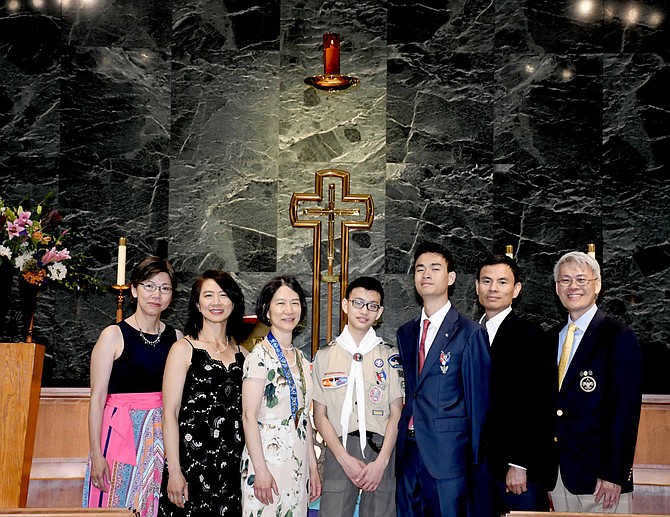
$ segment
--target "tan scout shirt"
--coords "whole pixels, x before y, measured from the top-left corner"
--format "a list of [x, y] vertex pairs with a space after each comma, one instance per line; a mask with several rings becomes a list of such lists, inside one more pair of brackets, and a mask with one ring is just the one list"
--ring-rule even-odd
[[[366, 430], [384, 435], [389, 417], [390, 403], [403, 396], [404, 387], [403, 372], [397, 348], [382, 343], [364, 356], [362, 364], [366, 405]], [[349, 376], [349, 371], [353, 356], [334, 341], [317, 352], [313, 363], [312, 374], [314, 390], [314, 400], [326, 406], [328, 419], [339, 437], [342, 433], [340, 417]], [[349, 433], [359, 429], [355, 403], [349, 419]]]

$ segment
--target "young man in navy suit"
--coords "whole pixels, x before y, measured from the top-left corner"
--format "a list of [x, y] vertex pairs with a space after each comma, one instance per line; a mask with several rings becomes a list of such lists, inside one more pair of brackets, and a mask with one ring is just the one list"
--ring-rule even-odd
[[[482, 435], [489, 406], [489, 381], [491, 365], [485, 329], [460, 314], [449, 302], [448, 290], [456, 279], [451, 252], [439, 244], [424, 241], [416, 250], [414, 258], [414, 275], [415, 287], [423, 302], [422, 314], [398, 329], [397, 339], [405, 376], [405, 405], [400, 419], [397, 446], [397, 516], [438, 516], [461, 517], [475, 514], [478, 505], [473, 491], [488, 488], [485, 483], [475, 483], [483, 456]], [[488, 492], [479, 501], [491, 498]]]
[[486, 310], [479, 323], [487, 328], [492, 360], [491, 389], [491, 411], [488, 437], [488, 458], [497, 490], [497, 516], [515, 510], [528, 510], [549, 511], [547, 449], [550, 427], [550, 408], [554, 383], [548, 384], [549, 374], [543, 360], [543, 331], [540, 325], [521, 318], [511, 307], [522, 290], [521, 273], [515, 260], [505, 255], [492, 255], [481, 263], [475, 283], [479, 304]]
[[562, 256], [554, 268], [557, 295], [569, 314], [567, 323], [555, 328], [548, 334], [553, 353], [548, 360], [554, 368], [557, 382], [554, 388], [555, 399], [553, 420], [555, 461], [553, 471], [554, 490], [550, 494], [556, 511], [632, 513], [632, 471], [641, 407], [641, 354], [636, 336], [630, 328], [603, 313], [595, 304], [601, 288], [600, 268], [597, 261], [585, 253], [571, 252]]

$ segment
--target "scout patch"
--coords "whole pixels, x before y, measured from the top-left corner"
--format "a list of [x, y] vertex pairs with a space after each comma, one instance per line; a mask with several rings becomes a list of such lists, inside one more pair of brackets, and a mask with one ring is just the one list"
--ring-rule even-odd
[[379, 358], [375, 358], [374, 362], [374, 366], [378, 368], [382, 368], [384, 364], [382, 359], [378, 357]]
[[337, 388], [346, 385], [348, 381], [348, 376], [343, 375], [341, 376], [327, 376], [322, 378], [321, 383], [324, 388]]
[[387, 378], [387, 375], [385, 371], [384, 370], [380, 370], [382, 371], [376, 372], [376, 376], [377, 382], [381, 384], [382, 383], [386, 382]]
[[369, 398], [372, 403], [380, 403], [383, 397], [383, 392], [380, 387], [374, 386], [370, 389], [369, 394]]
[[397, 369], [402, 368], [402, 365], [400, 359], [399, 354], [392, 354], [388, 359], [388, 363], [391, 367], [392, 368]]
[[378, 416], [383, 417], [384, 415], [384, 411], [379, 409], [373, 409], [372, 411], [372, 415], [374, 416]]

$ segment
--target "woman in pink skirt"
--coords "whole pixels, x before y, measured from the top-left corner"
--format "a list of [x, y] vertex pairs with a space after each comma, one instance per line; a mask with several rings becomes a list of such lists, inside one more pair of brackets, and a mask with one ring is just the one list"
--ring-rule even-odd
[[161, 314], [170, 304], [177, 281], [175, 271], [170, 263], [157, 257], [146, 257], [133, 270], [130, 281], [132, 298], [136, 303], [136, 311], [128, 318], [103, 330], [92, 352], [90, 373], [91, 379], [91, 395], [89, 415], [90, 456], [84, 484], [83, 507], [113, 507], [130, 508], [144, 517], [154, 517], [157, 511], [164, 461], [162, 430], [162, 382], [166, 359], [172, 345], [183, 334], [160, 320]]

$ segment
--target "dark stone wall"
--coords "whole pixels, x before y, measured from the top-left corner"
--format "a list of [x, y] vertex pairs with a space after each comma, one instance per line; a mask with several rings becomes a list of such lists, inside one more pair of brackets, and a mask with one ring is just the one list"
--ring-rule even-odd
[[[388, 291], [381, 333], [391, 341], [398, 325], [418, 313], [409, 271], [416, 242], [429, 238], [446, 242], [456, 257], [458, 277], [452, 300], [463, 313], [479, 316], [472, 280], [479, 260], [512, 244], [526, 276], [519, 310], [547, 326], [564, 318], [556, 304], [550, 272], [561, 253], [595, 243], [603, 271], [602, 308], [631, 325], [639, 335], [645, 359], [645, 391], [670, 392], [667, 373], [670, 335], [670, 180], [667, 169], [670, 128], [670, 12], [664, 0], [625, 1], [479, 0], [406, 2], [373, 0], [346, 2], [255, 0], [130, 2], [121, 0], [7, 0], [0, 8], [0, 196], [10, 202], [55, 191], [57, 207], [89, 238], [86, 249], [95, 259], [97, 274], [111, 285], [115, 277], [116, 239], [127, 235], [131, 264], [148, 252], [170, 256], [185, 282], [167, 319], [180, 326], [191, 280], [204, 268], [223, 268], [235, 274], [247, 297], [247, 313], [261, 285], [277, 272], [296, 274], [311, 293], [311, 231], [290, 226], [287, 207], [292, 193], [313, 191], [315, 170], [332, 167], [351, 171], [351, 192], [372, 194], [376, 208], [373, 229], [352, 234], [350, 273], [380, 275]], [[101, 328], [114, 318], [114, 296], [73, 297], [60, 291], [41, 294], [37, 320], [37, 338], [49, 346], [48, 384], [87, 384], [89, 354]], [[303, 77], [322, 72], [321, 35], [328, 30], [342, 34], [342, 72], [361, 78], [361, 86], [340, 94], [325, 94], [304, 86]]]

